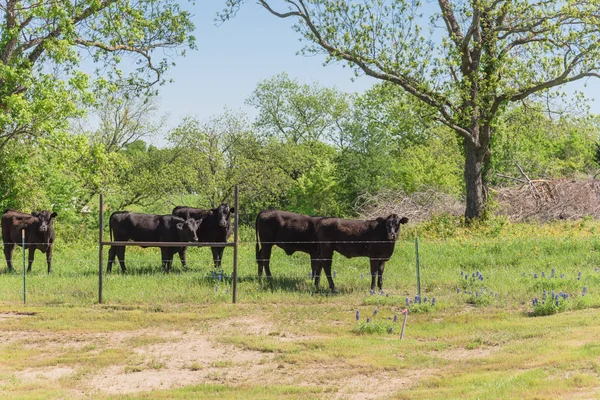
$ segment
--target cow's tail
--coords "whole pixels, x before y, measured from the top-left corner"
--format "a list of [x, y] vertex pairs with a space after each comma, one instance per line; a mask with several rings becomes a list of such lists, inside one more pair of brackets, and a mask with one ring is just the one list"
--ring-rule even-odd
[[111, 215], [109, 219], [109, 231], [110, 239], [111, 243], [113, 241], [113, 237], [112, 222], [113, 215]]
[[255, 247], [256, 251], [256, 258], [257, 262], [258, 262], [260, 255], [260, 247], [261, 249], [260, 242], [260, 238], [258, 226], [259, 220], [261, 214], [259, 213], [256, 220], [255, 225], [256, 245]]

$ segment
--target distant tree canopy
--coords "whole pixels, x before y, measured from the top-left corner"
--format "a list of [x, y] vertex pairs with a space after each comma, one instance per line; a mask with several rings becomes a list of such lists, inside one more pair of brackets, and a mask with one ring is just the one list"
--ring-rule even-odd
[[[435, 3], [410, 0], [325, 1], [321, 0], [258, 0], [258, 4], [274, 16], [295, 21], [294, 28], [306, 42], [305, 54], [326, 54], [329, 61], [344, 61], [357, 72], [397, 86], [420, 102], [422, 108], [429, 108], [432, 118], [452, 130], [460, 137], [464, 162], [464, 176], [466, 200], [465, 217], [469, 220], [480, 217], [484, 211], [487, 195], [486, 185], [488, 180], [496, 127], [504, 109], [510, 104], [570, 82], [589, 77], [600, 77], [600, 2], [596, 0], [552, 1], [504, 0], [439, 0]], [[218, 17], [223, 21], [231, 18], [247, 0], [226, 0], [226, 8]]]
[[[152, 102], [116, 101], [111, 95], [100, 102], [99, 122], [89, 129], [81, 129], [86, 123], [72, 123], [71, 131], [55, 130], [33, 140], [10, 141], [0, 152], [0, 206], [29, 210], [49, 208], [59, 212], [64, 229], [71, 227], [75, 238], [85, 205], [95, 210], [94, 197], [102, 191], [108, 194], [106, 200], [111, 211], [121, 209], [164, 214], [179, 204], [209, 208], [224, 201], [232, 202], [234, 186], [239, 184], [241, 221], [251, 225], [257, 213], [266, 208], [283, 209], [307, 214], [353, 217], [360, 213], [362, 202], [379, 193], [388, 191], [409, 194], [430, 188], [459, 197], [464, 196], [462, 143], [453, 130], [433, 118], [431, 113], [395, 84], [381, 83], [361, 94], [343, 92], [314, 83], [305, 85], [285, 75], [278, 75], [259, 84], [248, 100], [257, 107], [257, 118], [253, 121], [241, 112], [228, 110], [203, 121], [187, 117], [171, 130], [156, 129], [161, 117], [140, 111], [152, 106]], [[600, 126], [598, 117], [585, 114], [549, 114], [541, 103], [527, 101], [510, 105], [495, 124], [494, 149], [489, 165], [489, 181], [496, 185], [511, 184], [520, 177], [519, 166], [532, 178], [573, 177], [594, 172], [598, 166], [595, 161]], [[158, 138], [163, 138], [159, 145], [150, 143]], [[273, 108], [274, 97], [281, 107]]]

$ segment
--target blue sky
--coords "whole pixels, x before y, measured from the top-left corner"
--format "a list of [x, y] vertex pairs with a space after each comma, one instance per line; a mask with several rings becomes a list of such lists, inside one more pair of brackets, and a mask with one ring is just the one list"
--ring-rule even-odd
[[302, 47], [298, 35], [291, 28], [292, 22], [273, 17], [251, 0], [246, 4], [235, 18], [218, 27], [213, 23], [217, 12], [222, 10], [224, 1], [215, 0], [201, 0], [192, 8], [196, 29], [195, 33], [198, 50], [188, 52], [185, 57], [176, 59], [176, 66], [171, 68], [168, 75], [176, 81], [160, 88], [160, 110], [169, 114], [169, 126], [175, 126], [185, 116], [195, 116], [202, 120], [222, 112], [225, 107], [236, 110], [241, 109], [251, 116], [255, 115], [253, 108], [244, 105], [244, 101], [249, 97], [259, 82], [283, 72], [303, 83], [317, 82], [324, 86], [336, 86], [339, 90], [361, 92], [376, 83], [374, 79], [362, 76], [352, 83], [354, 73], [338, 64], [323, 67], [324, 56], [305, 57], [296, 54]]
[[[256, 114], [253, 108], [245, 106], [244, 102], [260, 82], [284, 71], [291, 77], [303, 83], [317, 82], [323, 86], [335, 86], [340, 90], [362, 92], [377, 82], [374, 78], [363, 76], [353, 81], [354, 73], [348, 68], [343, 68], [341, 64], [323, 66], [324, 56], [305, 57], [297, 54], [302, 46], [298, 34], [291, 29], [292, 21], [275, 18], [252, 0], [248, 0], [235, 18], [220, 26], [215, 25], [214, 20], [217, 12], [223, 9], [224, 0], [199, 0], [195, 6], [188, 6], [194, 15], [195, 33], [198, 49], [176, 59], [176, 66], [170, 69], [169, 74], [175, 81], [160, 87], [160, 112], [169, 115], [168, 127], [175, 127], [186, 115], [206, 120], [211, 116], [219, 114], [227, 107], [234, 110], [242, 110], [252, 117]], [[588, 97], [594, 97], [600, 90], [600, 80], [590, 79], [587, 88], [583, 89], [583, 83], [576, 83], [569, 88], [584, 90]], [[600, 113], [600, 101], [591, 101], [592, 112]]]

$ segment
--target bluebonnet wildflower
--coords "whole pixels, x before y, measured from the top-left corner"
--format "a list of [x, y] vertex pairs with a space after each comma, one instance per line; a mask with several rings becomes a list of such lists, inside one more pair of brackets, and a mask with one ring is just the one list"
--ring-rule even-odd
[[460, 290], [462, 289], [458, 288], [457, 289], [457, 293], [460, 294]]
[[555, 276], [555, 268], [552, 268], [551, 274], [551, 278], [554, 278]]
[[426, 303], [427, 303], [428, 300], [427, 297], [424, 297], [423, 302]]
[[585, 285], [583, 288], [583, 295], [585, 296], [587, 292], [587, 288]]
[[356, 312], [356, 320], [358, 321], [360, 318], [360, 313], [358, 309]]
[[376, 316], [378, 312], [377, 307], [374, 311], [373, 315]]
[[370, 322], [370, 318], [367, 318], [366, 322], [369, 323]]
[[436, 298], [434, 296], [431, 301], [431, 305], [434, 306], [435, 306], [436, 302]]
[[415, 301], [413, 302], [417, 303], [420, 303], [420, 297], [418, 294], [416, 297], [415, 295]]
[[370, 293], [372, 296], [374, 293], [374, 292], [371, 288]]
[[559, 305], [559, 301], [560, 300], [556, 299], [555, 304], [558, 308]]
[[393, 322], [397, 322], [397, 315], [394, 315]]
[[388, 331], [389, 334], [392, 334], [393, 332], [393, 327], [390, 327]]
[[545, 278], [545, 273], [543, 270], [541, 273], [541, 277], [544, 278]]
[[408, 307], [409, 303], [409, 299], [410, 298], [406, 297], [405, 302], [405, 303]]
[[564, 272], [562, 275], [561, 273], [561, 278], [564, 278], [565, 276]]
[[538, 277], [537, 273], [535, 273], [534, 276], [535, 279], [539, 278]]

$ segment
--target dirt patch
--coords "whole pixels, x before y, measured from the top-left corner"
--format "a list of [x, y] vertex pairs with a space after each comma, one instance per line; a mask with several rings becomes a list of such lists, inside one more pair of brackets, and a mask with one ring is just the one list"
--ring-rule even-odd
[[29, 368], [24, 370], [18, 371], [14, 374], [16, 378], [22, 381], [29, 382], [41, 380], [57, 380], [61, 378], [66, 377], [76, 372], [76, 370], [72, 368], [68, 367], [48, 367], [44, 368]]
[[414, 386], [422, 379], [433, 375], [439, 371], [432, 369], [424, 369], [420, 370], [409, 370], [396, 372], [396, 371], [391, 372], [387, 371], [365, 376], [366, 375], [360, 375], [341, 381], [339, 385], [340, 390], [333, 398], [338, 399], [362, 400], [385, 399], [391, 398], [398, 392], [409, 389]]
[[217, 344], [198, 333], [170, 332], [162, 336], [169, 340], [165, 343], [153, 344], [137, 348], [133, 351], [139, 356], [138, 361], [132, 365], [108, 367], [89, 381], [92, 388], [112, 394], [164, 389], [209, 382], [234, 384], [238, 382], [247, 382], [264, 378], [266, 370], [275, 367], [271, 361], [275, 355], [256, 351], [242, 350], [234, 346]]
[[[78, 393], [82, 395], [101, 392], [110, 395], [142, 392], [208, 383], [236, 386], [290, 385], [325, 388], [323, 397], [334, 399], [365, 399], [390, 398], [396, 393], [414, 386], [420, 379], [433, 375], [435, 370], [387, 371], [369, 371], [331, 360], [309, 365], [283, 362], [276, 353], [244, 349], [234, 345], [220, 343], [216, 339], [225, 332], [233, 332], [273, 339], [282, 342], [304, 342], [315, 338], [280, 331], [260, 318], [249, 317], [217, 323], [207, 331], [163, 331], [148, 329], [126, 332], [90, 333], [12, 332], [10, 341], [0, 341], [0, 347], [17, 343], [21, 346], [55, 354], [80, 349], [87, 352], [126, 348], [131, 350], [127, 359], [118, 365], [114, 364], [91, 372], [85, 372], [85, 379], [77, 381]], [[77, 365], [29, 368], [12, 373], [16, 380], [23, 383], [52, 382], [81, 373]]]
[[493, 350], [490, 348], [478, 348], [472, 349], [458, 348], [454, 349], [439, 351], [433, 351], [430, 355], [448, 360], [463, 360], [483, 358], [491, 354]]

